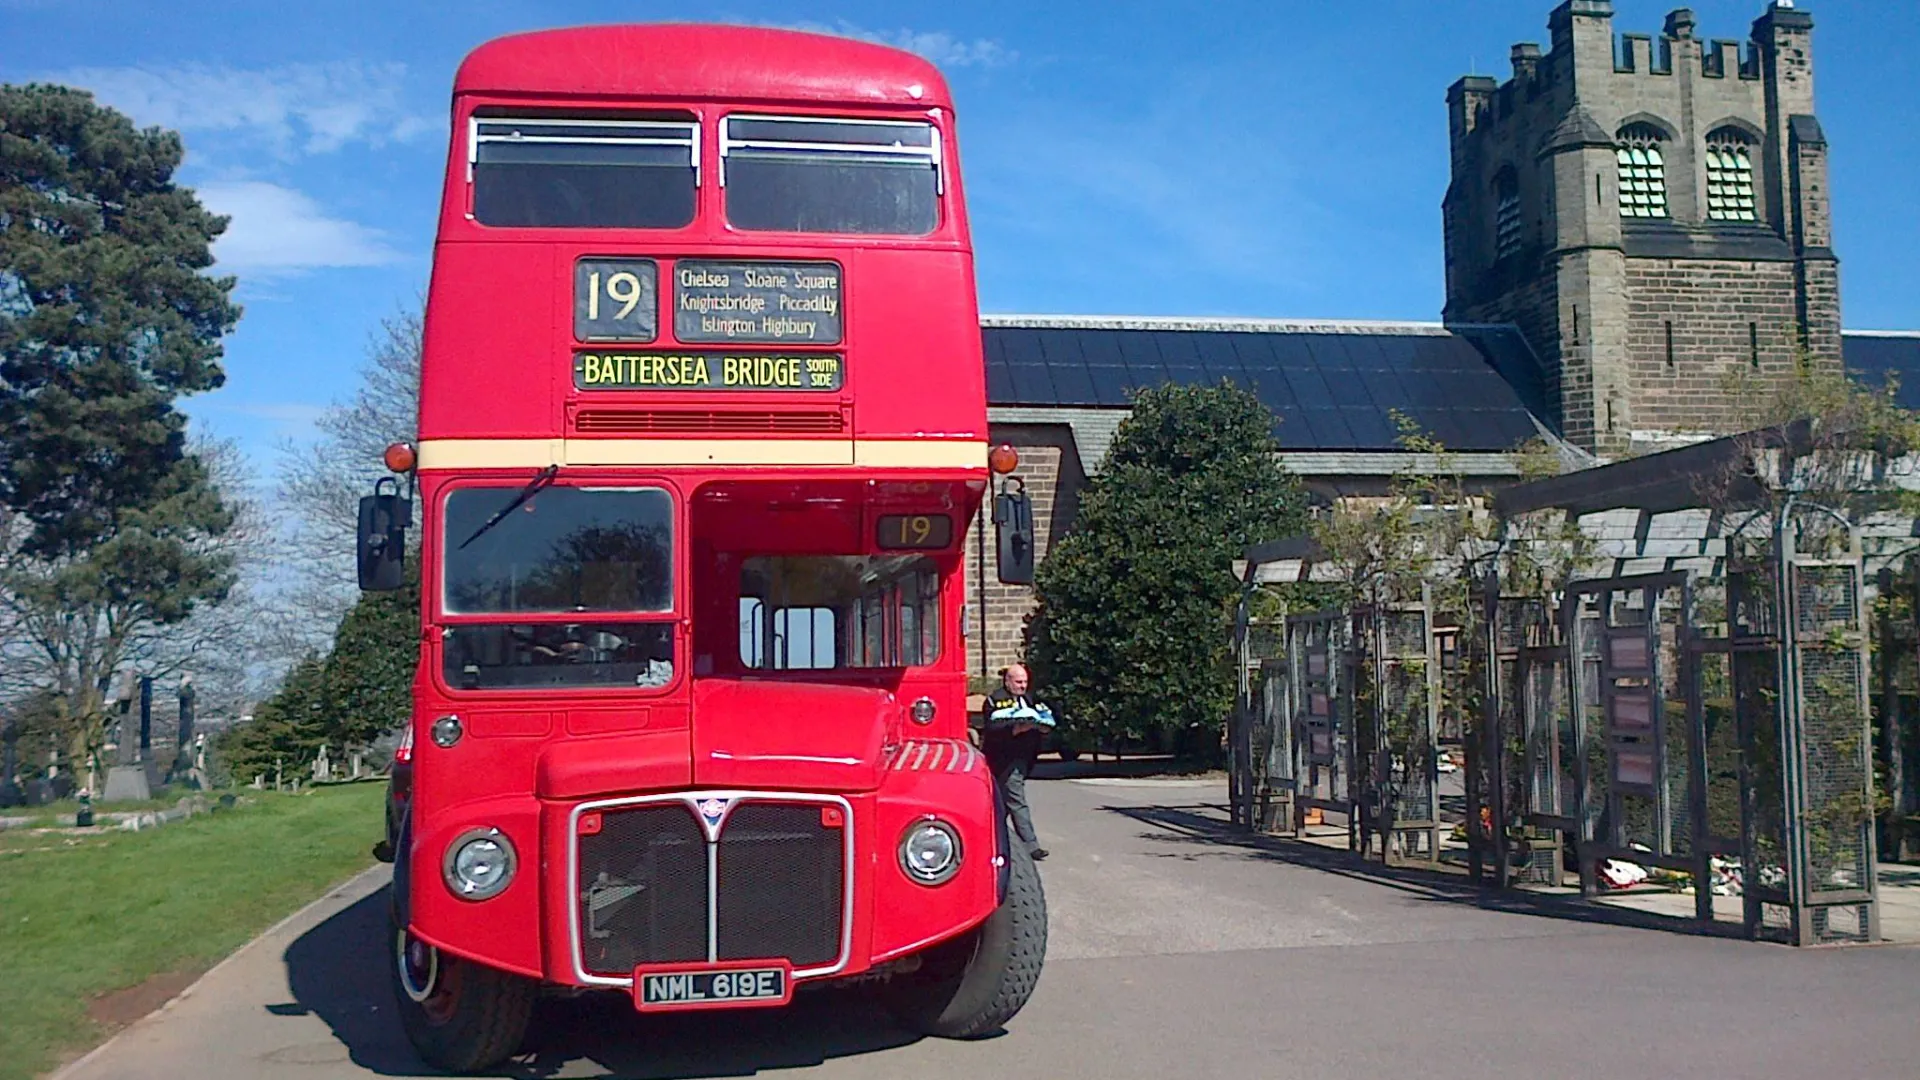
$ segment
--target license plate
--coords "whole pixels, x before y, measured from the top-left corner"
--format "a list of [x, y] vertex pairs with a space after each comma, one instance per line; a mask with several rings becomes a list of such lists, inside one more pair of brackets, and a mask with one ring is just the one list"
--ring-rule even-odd
[[679, 969], [648, 968], [635, 971], [635, 1006], [642, 1011], [763, 1006], [775, 1006], [787, 1003], [791, 997], [790, 968], [763, 964], [718, 968], [710, 966]]

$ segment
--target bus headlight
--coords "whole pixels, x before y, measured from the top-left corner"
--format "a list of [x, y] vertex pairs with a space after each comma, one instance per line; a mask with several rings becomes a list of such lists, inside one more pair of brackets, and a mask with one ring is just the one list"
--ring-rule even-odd
[[910, 708], [910, 715], [915, 722], [923, 725], [930, 724], [935, 717], [937, 711], [934, 702], [928, 697], [922, 696], [913, 702]]
[[499, 894], [511, 881], [516, 868], [516, 857], [513, 847], [504, 834], [493, 828], [482, 828], [462, 833], [449, 847], [443, 863], [443, 875], [450, 890], [459, 898], [476, 901], [488, 899]]
[[459, 742], [463, 734], [463, 727], [457, 715], [446, 715], [438, 718], [430, 727], [430, 735], [435, 744], [443, 749], [452, 747]]
[[928, 816], [916, 822], [907, 829], [899, 845], [900, 866], [912, 880], [927, 886], [939, 885], [952, 878], [959, 868], [962, 856], [959, 836], [948, 824]]

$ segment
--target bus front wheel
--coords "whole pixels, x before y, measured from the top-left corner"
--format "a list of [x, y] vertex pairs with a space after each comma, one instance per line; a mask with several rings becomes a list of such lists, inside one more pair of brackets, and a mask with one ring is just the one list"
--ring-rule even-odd
[[519, 1048], [528, 1028], [537, 987], [532, 980], [447, 954], [411, 935], [403, 926], [395, 931], [394, 961], [390, 966], [402, 1024], [417, 1053], [427, 1064], [449, 1072], [464, 1073], [487, 1069], [507, 1059]]
[[922, 1034], [965, 1040], [994, 1034], [1025, 1005], [1036, 985], [1044, 962], [1048, 919], [1039, 871], [1024, 847], [1016, 843], [1009, 855], [1011, 862], [1005, 899], [981, 926], [927, 951], [917, 972], [892, 978], [885, 986], [886, 1005], [903, 1027]]

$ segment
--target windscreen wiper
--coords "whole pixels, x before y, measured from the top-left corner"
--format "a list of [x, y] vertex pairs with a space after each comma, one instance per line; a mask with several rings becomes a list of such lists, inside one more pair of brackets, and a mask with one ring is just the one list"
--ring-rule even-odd
[[518, 508], [539, 491], [553, 482], [560, 466], [556, 463], [543, 470], [505, 505], [482, 524], [458, 546], [457, 550], [463, 549], [501, 521], [513, 511]]

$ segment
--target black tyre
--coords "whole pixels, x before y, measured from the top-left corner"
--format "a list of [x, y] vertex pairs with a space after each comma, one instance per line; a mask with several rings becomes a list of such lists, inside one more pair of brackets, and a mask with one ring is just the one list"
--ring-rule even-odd
[[535, 981], [443, 953], [401, 929], [396, 929], [393, 962], [389, 965], [403, 1028], [416, 1051], [428, 1065], [451, 1072], [468, 1073], [493, 1067], [517, 1052], [526, 1034], [537, 990]]
[[1011, 853], [1007, 891], [1001, 906], [978, 928], [926, 951], [920, 970], [892, 979], [883, 990], [889, 1010], [903, 1026], [918, 1033], [949, 1038], [974, 1039], [997, 1032], [1025, 1006], [1037, 984], [1044, 963], [1047, 935], [1045, 898], [1038, 870], [1024, 847], [1016, 845]]

